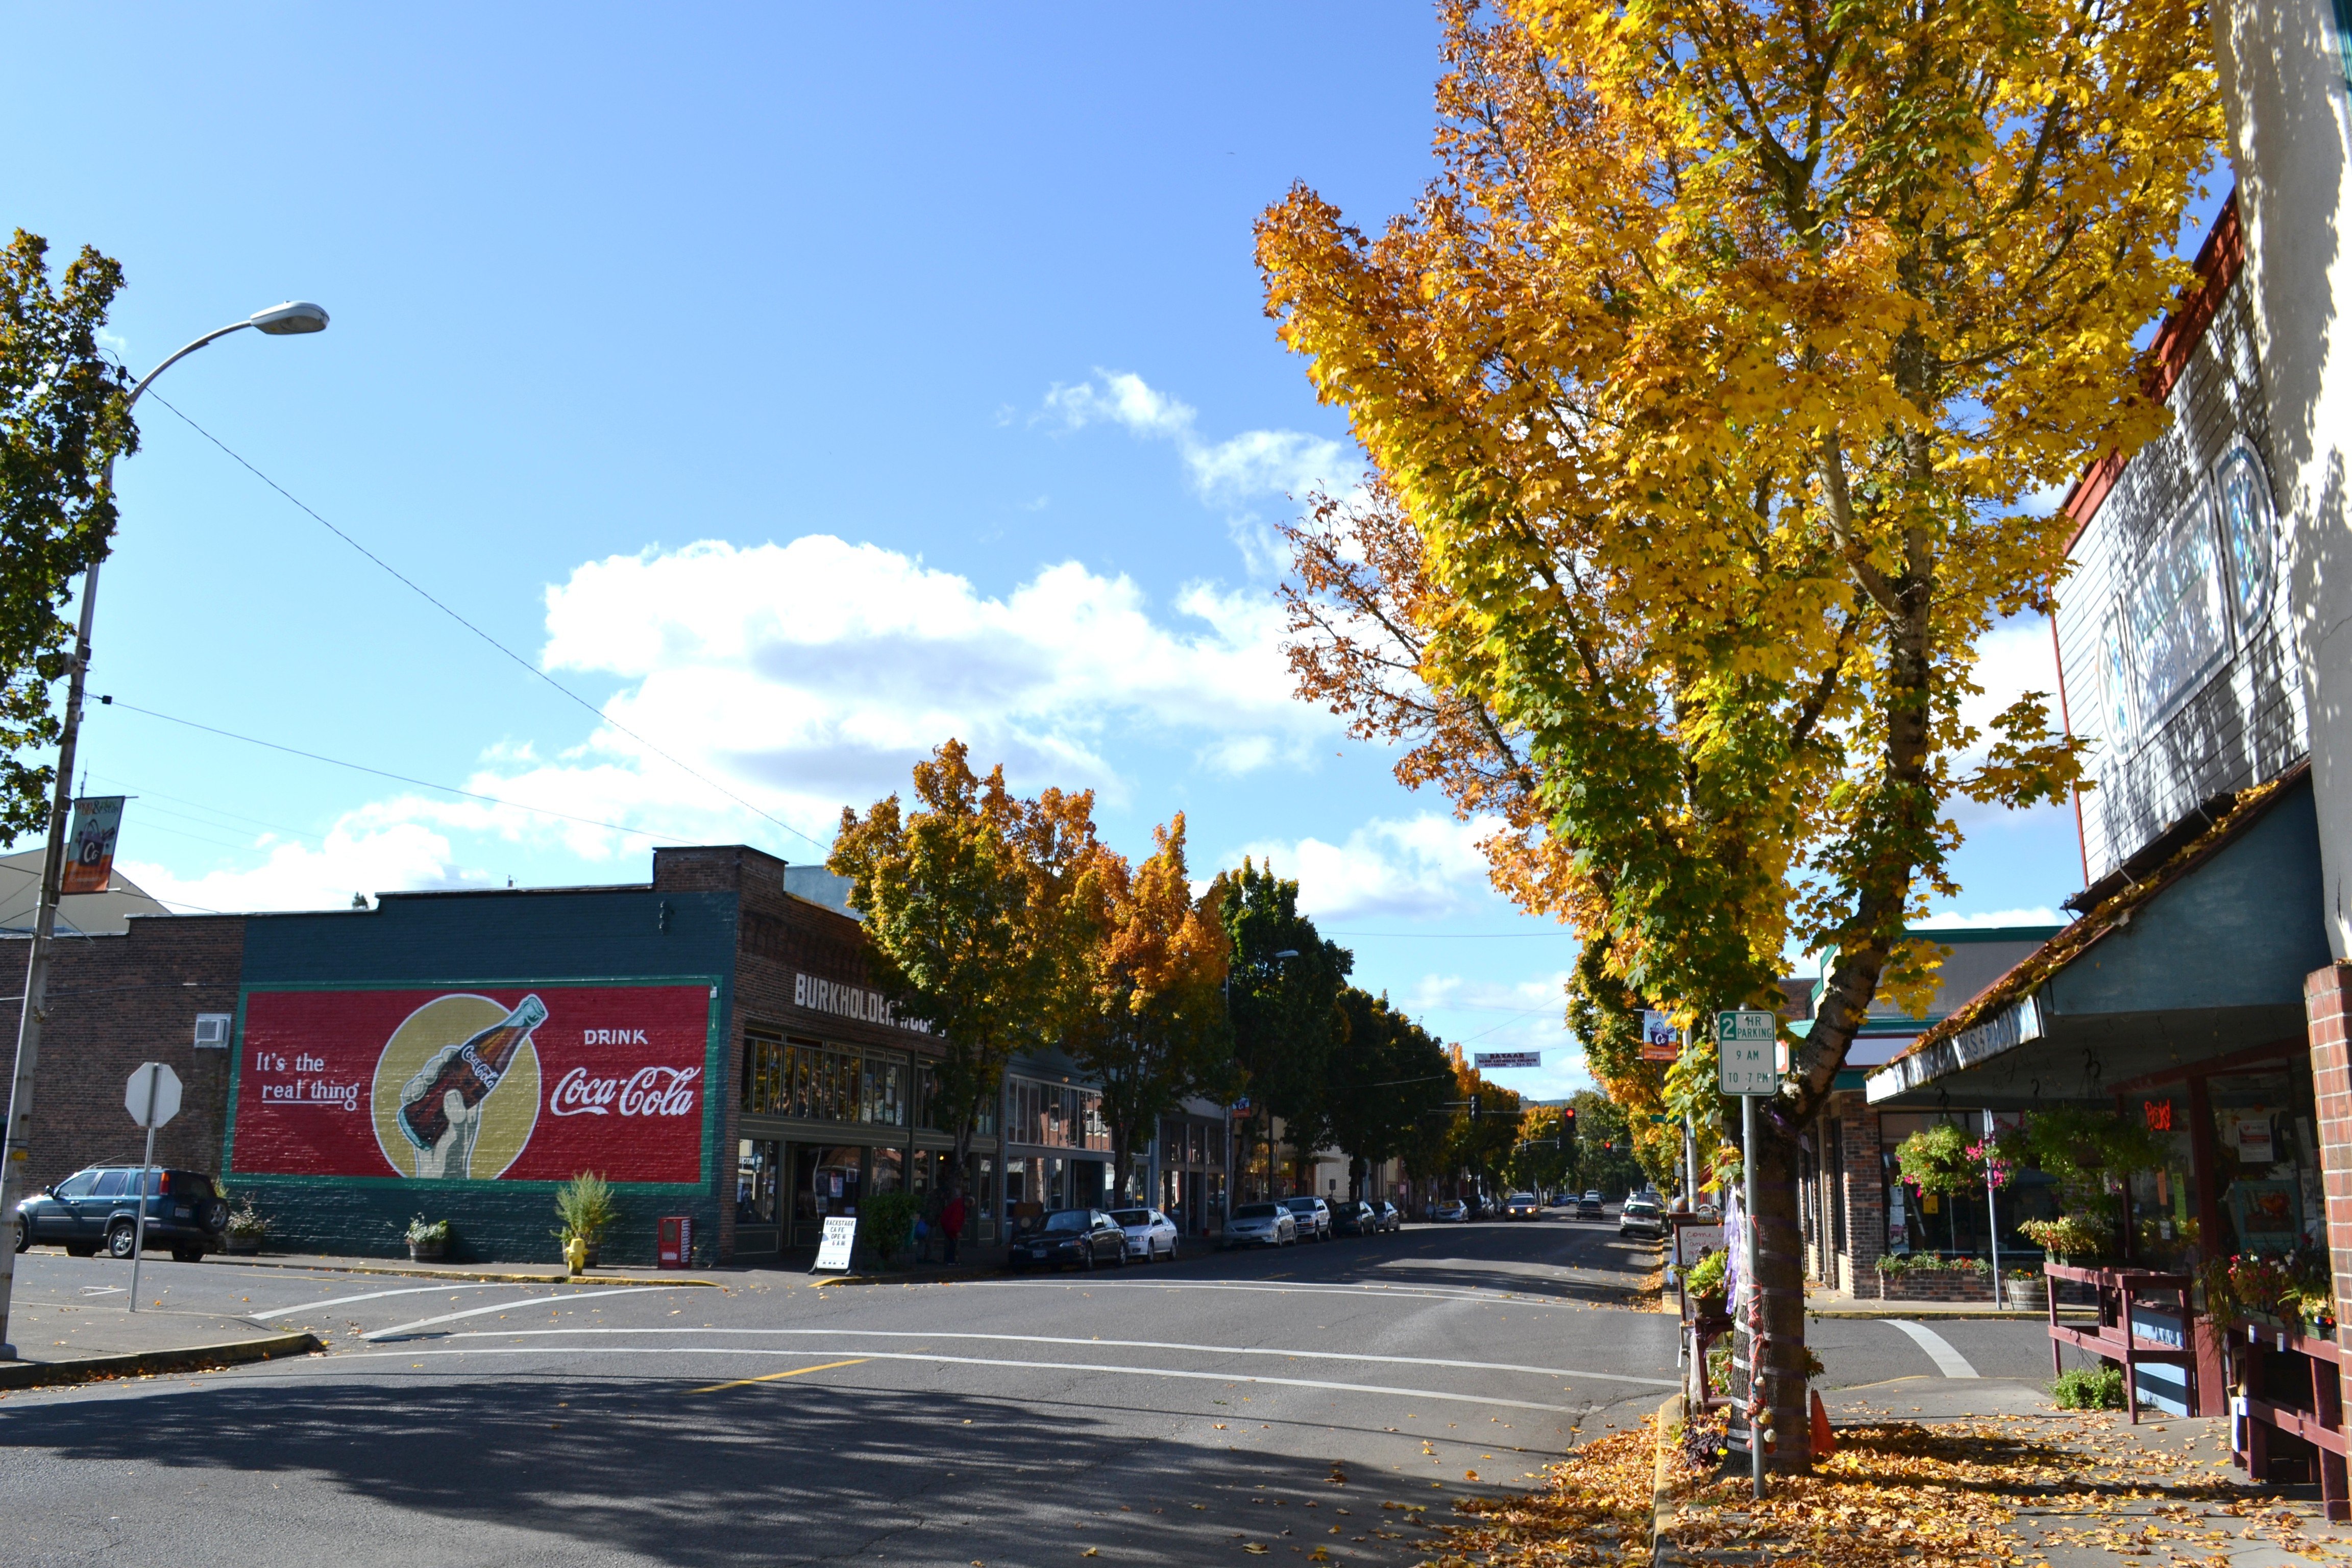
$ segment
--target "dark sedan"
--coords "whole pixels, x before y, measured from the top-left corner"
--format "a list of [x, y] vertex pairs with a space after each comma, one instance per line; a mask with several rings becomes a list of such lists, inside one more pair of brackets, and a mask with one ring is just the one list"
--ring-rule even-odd
[[1008, 1259], [1011, 1268], [1073, 1267], [1092, 1269], [1101, 1263], [1124, 1267], [1129, 1245], [1126, 1232], [1110, 1215], [1099, 1210], [1076, 1208], [1057, 1210], [1045, 1214], [1037, 1228], [1013, 1239]]
[[1359, 1201], [1338, 1203], [1331, 1207], [1331, 1228], [1334, 1236], [1367, 1236], [1378, 1234], [1381, 1227], [1379, 1213], [1371, 1205]]
[[[25, 1197], [17, 1206], [14, 1244], [19, 1253], [35, 1244], [58, 1244], [74, 1256], [89, 1258], [103, 1248], [115, 1258], [131, 1258], [140, 1207], [140, 1166], [108, 1165], [81, 1170], [39, 1194]], [[146, 1182], [147, 1249], [168, 1250], [176, 1260], [192, 1263], [219, 1247], [228, 1208], [207, 1174], [185, 1170], [149, 1168]]]

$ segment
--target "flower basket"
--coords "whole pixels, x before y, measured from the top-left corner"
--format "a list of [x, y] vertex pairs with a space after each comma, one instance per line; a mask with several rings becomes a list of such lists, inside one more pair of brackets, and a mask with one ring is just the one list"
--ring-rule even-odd
[[412, 1240], [407, 1243], [410, 1258], [415, 1261], [439, 1261], [444, 1258], [446, 1247], [446, 1237], [436, 1237], [426, 1240]]
[[259, 1253], [264, 1238], [264, 1233], [257, 1231], [232, 1229], [225, 1233], [223, 1249], [226, 1253], [235, 1255], [250, 1255]]

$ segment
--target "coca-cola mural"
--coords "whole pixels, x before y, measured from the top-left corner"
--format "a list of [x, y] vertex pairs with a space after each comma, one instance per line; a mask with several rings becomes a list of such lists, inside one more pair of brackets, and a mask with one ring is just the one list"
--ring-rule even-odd
[[231, 1168], [233, 1173], [561, 1181], [592, 1169], [614, 1181], [691, 1183], [699, 1180], [711, 1002], [708, 985], [548, 985], [465, 989], [249, 992], [237, 1063]]

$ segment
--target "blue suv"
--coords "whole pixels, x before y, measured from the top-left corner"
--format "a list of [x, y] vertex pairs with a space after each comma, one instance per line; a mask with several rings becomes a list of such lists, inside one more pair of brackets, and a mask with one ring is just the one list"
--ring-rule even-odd
[[[36, 1243], [62, 1245], [73, 1257], [90, 1257], [103, 1247], [112, 1258], [131, 1258], [140, 1206], [138, 1165], [103, 1165], [88, 1168], [17, 1205], [14, 1246], [21, 1253]], [[183, 1170], [151, 1167], [147, 1173], [147, 1251], [168, 1250], [177, 1261], [194, 1262], [220, 1246], [228, 1209], [208, 1174]]]

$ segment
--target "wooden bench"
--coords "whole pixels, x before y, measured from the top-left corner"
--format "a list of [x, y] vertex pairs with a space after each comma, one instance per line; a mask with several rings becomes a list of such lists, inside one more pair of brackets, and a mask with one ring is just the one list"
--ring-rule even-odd
[[[2137, 1369], [2139, 1363], [2181, 1365], [2189, 1394], [2188, 1406], [2192, 1413], [2200, 1409], [2197, 1341], [2190, 1276], [2126, 1269], [2083, 1268], [2046, 1261], [2043, 1271], [2050, 1281], [2047, 1330], [2053, 1343], [2053, 1375], [2063, 1373], [2062, 1348], [2067, 1345], [2122, 1365], [2129, 1420], [2136, 1425], [2138, 1415]], [[2174, 1297], [2183, 1326], [2184, 1343], [2177, 1346], [2139, 1334], [2134, 1328], [2134, 1309], [2150, 1297]], [[2056, 1281], [2091, 1285], [2098, 1296], [2098, 1321], [2080, 1329], [2059, 1321]]]
[[[2317, 1454], [2318, 1481], [2326, 1519], [2339, 1522], [2352, 1520], [2352, 1489], [2347, 1489], [2347, 1441], [2344, 1428], [2341, 1382], [2342, 1352], [2333, 1341], [2308, 1336], [2275, 1323], [2242, 1321], [2231, 1326], [2228, 1341], [2239, 1378], [2242, 1423], [2232, 1422], [2233, 1456], [2254, 1482], [2271, 1480], [2270, 1433], [2285, 1432], [2310, 1445]], [[2272, 1396], [2292, 1389], [2292, 1403]]]

